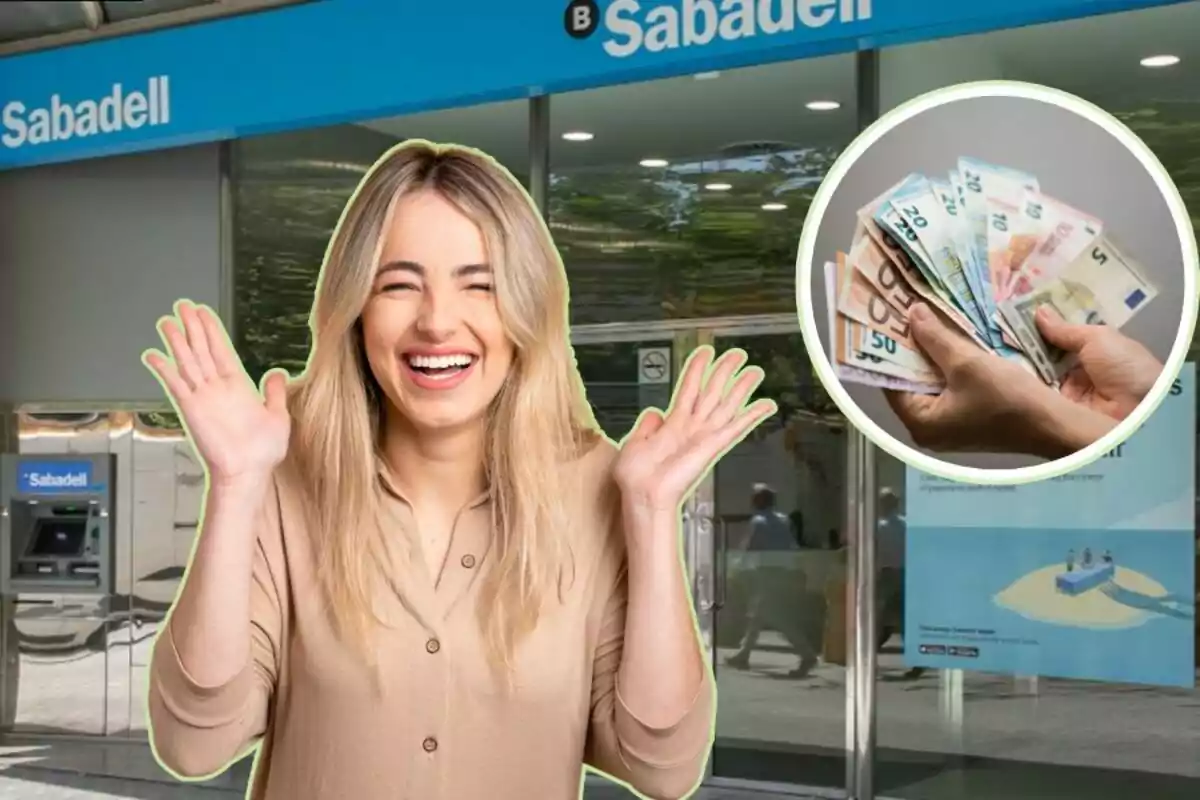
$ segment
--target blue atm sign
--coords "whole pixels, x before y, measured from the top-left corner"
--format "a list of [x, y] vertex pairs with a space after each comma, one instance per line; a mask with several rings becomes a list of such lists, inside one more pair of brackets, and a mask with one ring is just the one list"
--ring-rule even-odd
[[26, 495], [45, 494], [67, 494], [92, 492], [100, 488], [93, 485], [92, 462], [84, 460], [78, 461], [31, 461], [19, 461], [17, 472], [17, 493]]

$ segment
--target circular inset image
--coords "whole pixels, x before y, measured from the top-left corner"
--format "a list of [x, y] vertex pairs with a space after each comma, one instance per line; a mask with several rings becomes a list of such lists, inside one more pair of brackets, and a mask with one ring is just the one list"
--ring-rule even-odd
[[1047, 87], [1015, 82], [979, 82], [929, 92], [886, 114], [850, 144], [816, 193], [801, 236], [797, 267], [797, 300], [804, 340], [818, 376], [847, 419], [882, 449], [913, 467], [952, 480], [994, 484], [1015, 484], [1061, 475], [1101, 457], [1129, 437], [1168, 394], [1186, 358], [1196, 321], [1197, 247], [1189, 215], [1172, 180], [1146, 145], [1116, 118], [1080, 98]]

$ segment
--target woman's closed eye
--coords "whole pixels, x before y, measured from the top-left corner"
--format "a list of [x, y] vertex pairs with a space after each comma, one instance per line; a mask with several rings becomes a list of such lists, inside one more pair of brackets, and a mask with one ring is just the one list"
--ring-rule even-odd
[[414, 282], [401, 281], [397, 282], [389, 282], [382, 285], [379, 290], [382, 294], [395, 291], [420, 291], [420, 286]]
[[467, 286], [468, 290], [473, 291], [479, 291], [489, 293], [493, 291], [493, 287], [491, 283], [487, 282], [474, 282]]

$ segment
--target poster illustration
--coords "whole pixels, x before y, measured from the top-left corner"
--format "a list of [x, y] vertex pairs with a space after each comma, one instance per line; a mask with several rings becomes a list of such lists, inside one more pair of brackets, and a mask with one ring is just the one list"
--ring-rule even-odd
[[1155, 413], [1129, 440], [1093, 464], [1061, 477], [1015, 487], [978, 486], [948, 481], [908, 468], [906, 478], [905, 661], [911, 666], [1184, 687], [1195, 686], [1196, 585], [1195, 484], [1196, 394], [1194, 365], [1189, 363]]

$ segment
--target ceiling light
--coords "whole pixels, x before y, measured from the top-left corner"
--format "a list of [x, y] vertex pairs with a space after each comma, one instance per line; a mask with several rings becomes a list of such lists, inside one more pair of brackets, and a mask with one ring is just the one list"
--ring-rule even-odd
[[1181, 59], [1177, 56], [1164, 54], [1151, 56], [1141, 59], [1140, 64], [1145, 67], [1150, 68], [1159, 68], [1172, 66], [1178, 64]]
[[581, 131], [573, 131], [562, 134], [562, 138], [568, 141], [579, 142], [590, 141], [595, 137], [593, 133]]
[[708, 71], [695, 74], [694, 77], [697, 80], [710, 80], [718, 78], [721, 74], [720, 71]]
[[781, 211], [787, 209], [787, 205], [783, 203], [773, 202], [768, 202], [761, 206], [762, 210], [769, 211]]
[[662, 168], [668, 166], [668, 161], [664, 159], [654, 158], [648, 158], [640, 160], [639, 164], [645, 168]]
[[813, 111], [831, 111], [840, 108], [840, 103], [836, 101], [822, 100], [806, 103], [806, 108]]
[[704, 188], [711, 191], [727, 191], [731, 189], [732, 185], [728, 183], [716, 182], [718, 183], [712, 183], [706, 184]]

